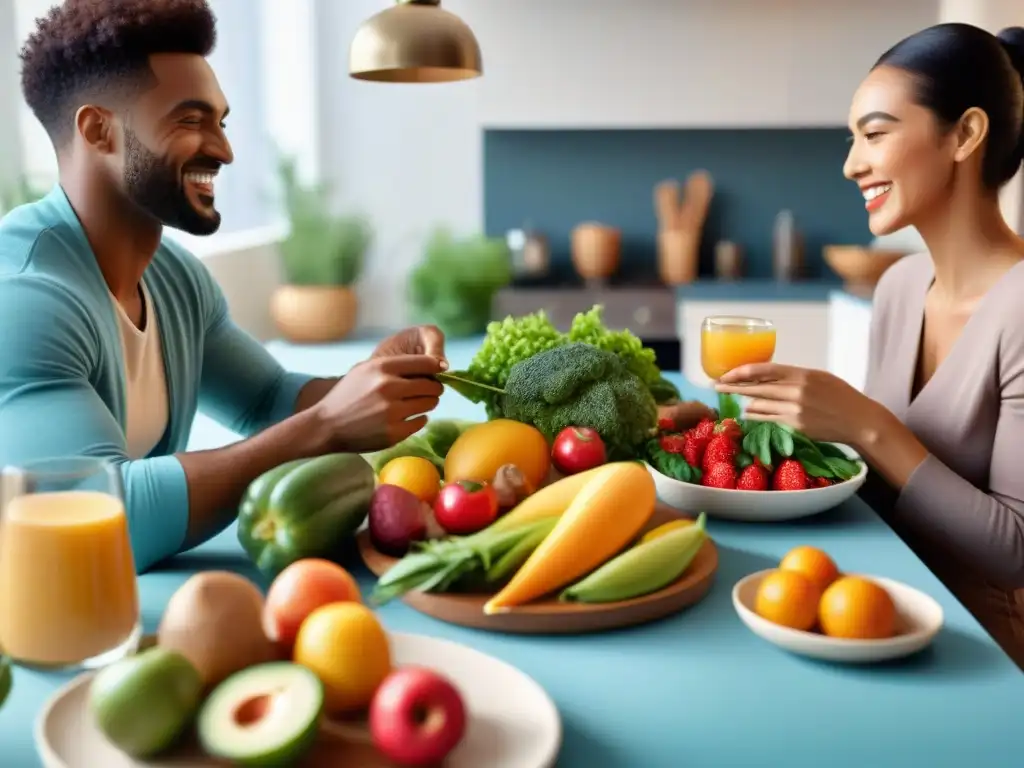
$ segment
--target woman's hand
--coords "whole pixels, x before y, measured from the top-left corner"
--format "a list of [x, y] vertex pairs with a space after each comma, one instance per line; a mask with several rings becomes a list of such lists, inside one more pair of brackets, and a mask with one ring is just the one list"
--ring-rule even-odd
[[442, 371], [448, 367], [444, 349], [445, 339], [440, 329], [433, 325], [423, 325], [405, 329], [387, 338], [380, 343], [372, 354], [372, 358], [376, 358], [407, 355], [427, 355], [435, 358], [440, 361]]
[[745, 415], [752, 419], [782, 423], [802, 432], [813, 440], [845, 443], [851, 445], [860, 443], [865, 430], [873, 423], [880, 405], [838, 377], [824, 371], [767, 363], [758, 363], [738, 367], [723, 375], [716, 385], [717, 392], [744, 396], [750, 399], [745, 408]]

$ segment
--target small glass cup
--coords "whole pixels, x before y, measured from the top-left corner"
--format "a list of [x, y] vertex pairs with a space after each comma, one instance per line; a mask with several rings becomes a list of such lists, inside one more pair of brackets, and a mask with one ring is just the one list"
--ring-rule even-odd
[[142, 633], [137, 579], [128, 531], [121, 475], [117, 466], [102, 459], [80, 457], [42, 460], [0, 471], [0, 650], [21, 666], [50, 671], [88, 669], [104, 666], [136, 651]]
[[701, 330], [701, 360], [704, 373], [714, 381], [729, 371], [743, 364], [772, 361], [776, 346], [776, 331], [771, 321], [760, 318], [722, 315], [703, 318]]

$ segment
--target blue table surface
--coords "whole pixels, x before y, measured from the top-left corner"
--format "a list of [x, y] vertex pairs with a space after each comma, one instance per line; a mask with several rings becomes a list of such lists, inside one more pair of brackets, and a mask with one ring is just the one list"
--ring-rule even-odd
[[[506, 636], [448, 625], [418, 613], [397, 601], [379, 612], [388, 629], [443, 637], [469, 645], [513, 664], [536, 679], [555, 700], [563, 719], [564, 741], [558, 765], [565, 768], [818, 768], [885, 768], [917, 764], [943, 768], [969, 763], [985, 768], [1021, 768], [1024, 757], [1017, 733], [1024, 694], [1024, 677], [970, 615], [869, 507], [855, 499], [824, 515], [790, 523], [746, 524], [709, 520], [709, 530], [721, 552], [716, 582], [704, 601], [674, 617], [629, 630], [569, 637]], [[750, 572], [772, 566], [792, 545], [817, 545], [832, 553], [842, 568], [895, 578], [933, 595], [945, 609], [946, 625], [930, 649], [906, 661], [871, 667], [829, 665], [789, 654], [748, 632], [733, 610], [730, 593], [734, 583]], [[146, 631], [153, 631], [170, 596], [189, 575], [204, 569], [232, 569], [266, 586], [243, 557], [233, 529], [139, 580]], [[0, 713], [0, 767], [38, 767], [31, 726], [45, 701], [68, 677], [18, 670], [12, 695]], [[275, 342], [267, 346], [290, 369], [337, 376], [370, 353], [370, 341], [318, 347], [293, 347]], [[216, 447], [236, 437], [200, 416], [193, 432], [193, 449]], [[435, 415], [483, 419], [482, 411], [449, 391]], [[466, 365], [479, 340], [449, 342], [449, 354], [454, 367]], [[371, 589], [373, 577], [354, 559], [351, 566], [365, 591]], [[672, 374], [689, 396], [710, 400], [710, 392], [696, 391]]]

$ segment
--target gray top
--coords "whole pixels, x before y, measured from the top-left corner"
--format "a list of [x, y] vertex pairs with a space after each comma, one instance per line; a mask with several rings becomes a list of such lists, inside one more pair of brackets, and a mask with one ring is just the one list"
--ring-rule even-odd
[[931, 453], [916, 469], [886, 515], [895, 529], [1023, 667], [1024, 663], [1024, 261], [1011, 269], [987, 292], [947, 356], [915, 397], [911, 399], [918, 359], [926, 296], [935, 276], [929, 254], [915, 254], [902, 259], [885, 272], [875, 291], [866, 392], [902, 420]]

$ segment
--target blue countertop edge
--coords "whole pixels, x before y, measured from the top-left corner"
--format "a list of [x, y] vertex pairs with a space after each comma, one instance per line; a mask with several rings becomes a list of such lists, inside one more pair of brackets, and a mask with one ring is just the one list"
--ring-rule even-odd
[[836, 297], [843, 297], [867, 304], [871, 303], [870, 294], [865, 292], [848, 290], [841, 281], [829, 279], [812, 279], [786, 282], [767, 279], [749, 279], [735, 281], [701, 280], [674, 288], [675, 296], [679, 302], [693, 301], [772, 302], [827, 302]]

